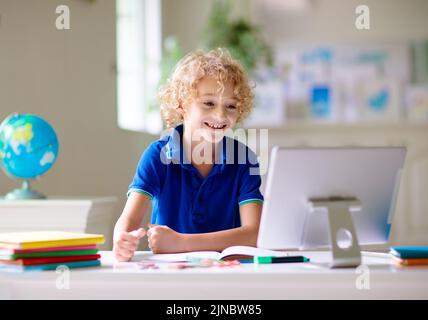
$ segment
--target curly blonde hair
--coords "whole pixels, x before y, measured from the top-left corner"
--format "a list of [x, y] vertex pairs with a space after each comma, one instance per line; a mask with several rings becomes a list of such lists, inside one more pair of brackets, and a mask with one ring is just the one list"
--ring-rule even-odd
[[176, 110], [180, 105], [184, 105], [190, 102], [197, 97], [197, 91], [196, 87], [199, 81], [206, 76], [210, 76], [216, 79], [221, 91], [224, 90], [224, 83], [228, 81], [232, 81], [234, 88], [234, 94], [237, 100], [237, 109], [239, 113], [237, 122], [241, 121], [249, 115], [253, 107], [253, 98], [254, 100], [253, 88], [248, 79], [243, 67], [238, 61], [233, 59], [228, 51], [223, 48], [218, 48], [208, 52], [196, 51], [188, 54], [179, 61], [173, 74], [167, 81], [166, 85], [160, 89], [159, 95], [161, 115], [166, 124], [167, 128], [172, 128], [184, 121], [183, 116]]

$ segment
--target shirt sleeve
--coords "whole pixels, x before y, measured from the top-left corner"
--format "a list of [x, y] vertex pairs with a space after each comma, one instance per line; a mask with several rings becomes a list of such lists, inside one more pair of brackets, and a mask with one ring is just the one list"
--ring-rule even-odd
[[254, 202], [263, 203], [264, 199], [260, 191], [261, 181], [259, 166], [255, 153], [248, 148], [248, 155], [246, 163], [241, 165], [241, 171], [240, 192], [238, 200], [239, 206], [249, 203]]
[[155, 197], [160, 193], [161, 187], [161, 183], [165, 170], [165, 166], [161, 160], [161, 148], [159, 147], [157, 142], [154, 142], [145, 150], [140, 159], [138, 163], [136, 171], [132, 181], [128, 188], [127, 196], [129, 196], [131, 192], [138, 192], [147, 195], [151, 200]]

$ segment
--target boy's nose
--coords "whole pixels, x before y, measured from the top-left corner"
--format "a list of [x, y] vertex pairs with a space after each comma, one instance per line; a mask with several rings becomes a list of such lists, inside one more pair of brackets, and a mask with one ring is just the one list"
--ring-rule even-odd
[[220, 121], [221, 121], [225, 120], [226, 116], [225, 118], [225, 112], [223, 107], [222, 106], [218, 106], [215, 111], [216, 119]]

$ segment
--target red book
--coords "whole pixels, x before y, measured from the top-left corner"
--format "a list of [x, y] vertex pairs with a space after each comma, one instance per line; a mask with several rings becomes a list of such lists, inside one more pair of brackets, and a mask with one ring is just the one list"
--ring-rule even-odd
[[94, 255], [90, 255], [70, 256], [55, 257], [33, 258], [22, 258], [15, 260], [0, 260], [0, 264], [9, 265], [17, 265], [26, 266], [35, 265], [50, 264], [67, 262], [84, 261], [89, 261], [96, 260], [100, 258], [99, 253]]

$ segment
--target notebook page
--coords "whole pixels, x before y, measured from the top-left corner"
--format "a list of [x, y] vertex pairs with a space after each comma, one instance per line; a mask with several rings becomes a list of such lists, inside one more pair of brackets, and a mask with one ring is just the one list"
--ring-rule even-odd
[[219, 259], [220, 253], [219, 253], [215, 251], [196, 251], [194, 252], [177, 253], [169, 254], [154, 254], [150, 256], [149, 255], [146, 259], [150, 260], [168, 262], [184, 262], [193, 259], [197, 258], [206, 259]]
[[278, 251], [248, 246], [232, 246], [222, 251], [220, 258], [221, 258], [233, 255], [238, 255], [259, 256], [270, 256], [279, 257], [288, 256], [288, 253], [282, 251]]

